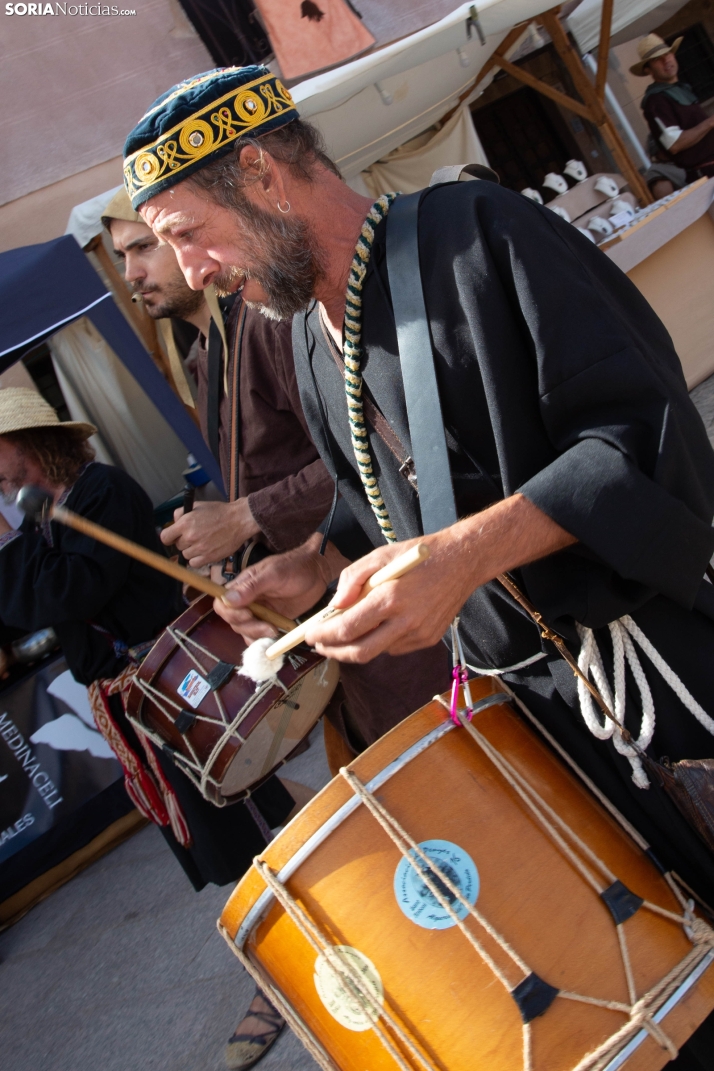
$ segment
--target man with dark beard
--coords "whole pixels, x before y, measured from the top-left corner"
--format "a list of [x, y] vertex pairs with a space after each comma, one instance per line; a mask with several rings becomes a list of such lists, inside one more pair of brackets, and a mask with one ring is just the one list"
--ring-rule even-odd
[[[194, 569], [225, 560], [248, 541], [258, 538], [272, 550], [285, 551], [303, 543], [328, 513], [333, 494], [332, 483], [307, 432], [295, 378], [289, 326], [269, 323], [254, 310], [242, 310], [240, 295], [212, 303], [216, 319], [224, 310], [228, 361], [226, 368], [222, 333], [204, 294], [189, 289], [169, 244], [159, 242], [150, 229], [133, 210], [124, 189], [110, 201], [102, 217], [118, 256], [123, 260], [126, 279], [153, 319], [176, 318], [194, 325], [200, 332], [196, 347], [198, 391], [197, 408], [204, 438], [216, 453], [230, 502], [199, 502], [189, 515], [177, 510], [174, 523], [161, 533], [163, 543], [178, 546]], [[240, 340], [238, 397], [240, 410], [232, 416], [231, 402], [240, 312], [245, 313]], [[233, 457], [231, 453], [232, 422], [235, 426]]]
[[[615, 680], [616, 711], [650, 758], [707, 759], [714, 749], [711, 717], [714, 592], [703, 576], [714, 547], [714, 458], [668, 335], [638, 291], [607, 258], [553, 213], [487, 181], [445, 183], [414, 196], [420, 235], [407, 283], [422, 290], [443, 418], [428, 425], [446, 439], [459, 519], [422, 533], [421, 501], [388, 437], [408, 445], [424, 428], [409, 424], [399, 354], [387, 263], [387, 218], [396, 194], [371, 203], [342, 184], [285, 90], [265, 68], [202, 75], [162, 97], [126, 142], [125, 177], [133, 203], [157, 234], [172, 244], [189, 284], [200, 290], [229, 268], [245, 276], [244, 297], [283, 317], [294, 313], [293, 340], [301, 394], [313, 437], [363, 529], [377, 549], [352, 566], [334, 552], [327, 569], [341, 574], [335, 603], [346, 612], [307, 631], [307, 641], [345, 664], [422, 649], [435, 641], [458, 616], [467, 664], [476, 674], [501, 675], [567, 753], [651, 845], [654, 856], [711, 904], [714, 899], [714, 858], [660, 786], [647, 777], [637, 754], [581, 703], [572, 673], [496, 578], [509, 571], [551, 626], [602, 680], [606, 667]], [[266, 634], [244, 609], [256, 597], [295, 616], [324, 589], [325, 573], [314, 542], [260, 564], [234, 581], [234, 609], [219, 610], [245, 636]], [[416, 540], [428, 543], [431, 557], [420, 569], [357, 600], [367, 578]], [[706, 1023], [682, 1049], [676, 1066], [692, 1071], [710, 1066], [712, 1024]]]

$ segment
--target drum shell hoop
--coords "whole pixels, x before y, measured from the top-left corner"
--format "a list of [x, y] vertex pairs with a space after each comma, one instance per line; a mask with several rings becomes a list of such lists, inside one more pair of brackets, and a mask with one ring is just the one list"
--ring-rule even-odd
[[[311, 822], [303, 816], [296, 820], [298, 824], [291, 826], [291, 836], [284, 840], [285, 846], [281, 852], [280, 843], [282, 838], [278, 838], [266, 853], [275, 874], [280, 875], [279, 880], [284, 884], [310, 857], [311, 853], [337, 830], [349, 813], [354, 813], [355, 806], [361, 806], [350, 796], [346, 802], [340, 803], [344, 798], [342, 792], [332, 791], [328, 788], [326, 792], [331, 792], [332, 799], [329, 804], [326, 796], [320, 807], [310, 804], [307, 810], [311, 809], [321, 816], [319, 824], [314, 818]], [[256, 882], [249, 873], [245, 878], [232, 898], [235, 906], [232, 910], [230, 902], [221, 920], [227, 926], [224, 931], [229, 943], [241, 951], [241, 956], [253, 957], [259, 951], [254, 943], [261, 921], [270, 909], [270, 898], [266, 903], [264, 894], [255, 895], [263, 881]], [[401, 747], [396, 752], [386, 747], [384, 753], [380, 758], [380, 765], [376, 766], [376, 758], [370, 763], [366, 753], [354, 762], [358, 772], [362, 763], [365, 771], [359, 775], [367, 782], [374, 778], [373, 792], [377, 792], [386, 781], [382, 781], [381, 771], [391, 777], [387, 772], [390, 765], [395, 766], [395, 772], [404, 767], [400, 759], [428, 738], [420, 735], [410, 747]], [[427, 735], [432, 737], [429, 748], [446, 732], [450, 737], [452, 726], [446, 726], [445, 730], [438, 727], [431, 730]], [[342, 922], [335, 922], [340, 940], [350, 943], [353, 936], [349, 931], [343, 931]], [[704, 971], [712, 961], [712, 954], [710, 951], [695, 972], [698, 978], [700, 970]], [[696, 980], [692, 974], [691, 982], [685, 982], [680, 988], [675, 996], [675, 1002], [680, 998], [687, 986]], [[606, 1062], [608, 1068], [620, 1067], [623, 1061], [617, 1058]], [[685, 920], [669, 916], [677, 929]], [[384, 738], [369, 751], [375, 751], [388, 738]], [[299, 887], [295, 894], [301, 898], [306, 894]], [[635, 1048], [642, 1040], [639, 1036], [632, 1041]], [[384, 758], [385, 753], [388, 757], [396, 756], [391, 763]], [[408, 737], [405, 732], [400, 739], [406, 742]], [[645, 851], [641, 845], [635, 845], [639, 852]], [[420, 745], [414, 755], [423, 753]], [[299, 825], [304, 825], [305, 840]], [[509, 702], [505, 694], [500, 702]], [[260, 899], [265, 903], [262, 911], [259, 903]], [[311, 880], [321, 880], [314, 873]], [[340, 811], [344, 812], [344, 817], [338, 820]], [[662, 894], [673, 891], [662, 888]], [[711, 981], [708, 987], [708, 992], [712, 992]], [[309, 848], [310, 842], [314, 842], [314, 848]], [[392, 733], [400, 732], [399, 726]], [[241, 885], [245, 891], [241, 896]], [[331, 1066], [328, 1062], [320, 1066]], [[247, 940], [248, 948], [242, 943]], [[367, 955], [374, 955], [367, 950]], [[427, 725], [424, 720], [421, 724]]]
[[[127, 716], [160, 747], [164, 744], [195, 766], [196, 761], [188, 742], [201, 758], [210, 754], [216, 739], [225, 729], [212, 691], [204, 697], [195, 712], [215, 720], [216, 731], [203, 720], [197, 720], [184, 736], [171, 724], [167, 724], [167, 717], [137, 683], [133, 681], [127, 700]], [[199, 669], [166, 629], [159, 637], [139, 668], [136, 678], [164, 695], [173, 718], [179, 714], [171, 703], [190, 709], [176, 689], [191, 668], [204, 677], [216, 664], [204, 653], [187, 645], [206, 671]], [[179, 760], [176, 764], [211, 802], [220, 807], [245, 799], [253, 789], [266, 781], [276, 769], [290, 758], [290, 753], [253, 783], [250, 788], [227, 797], [222, 794], [220, 787], [228, 769], [243, 745], [234, 734], [225, 743], [213, 760], [205, 778], [205, 792], [198, 777]], [[211, 643], [213, 636], [226, 637], [230, 628], [215, 615], [212, 598], [206, 594], [193, 602], [169, 627], [194, 639], [213, 654]], [[234, 671], [219, 691], [229, 723], [255, 696], [256, 686], [253, 682]], [[236, 730], [245, 740], [278, 702], [285, 697], [286, 691], [276, 684], [268, 687]], [[301, 645], [295, 653], [305, 660], [297, 669], [287, 660], [280, 674], [280, 680], [288, 692], [325, 659]], [[215, 657], [239, 665], [245, 645], [237, 634], [230, 632], [232, 650], [228, 654], [224, 638], [221, 651], [216, 651]], [[202, 760], [201, 773], [206, 773]]]

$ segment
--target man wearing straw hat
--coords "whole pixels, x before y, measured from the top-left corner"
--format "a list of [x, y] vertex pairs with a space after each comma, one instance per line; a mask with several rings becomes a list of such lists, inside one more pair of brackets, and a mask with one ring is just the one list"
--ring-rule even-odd
[[[173, 580], [55, 523], [38, 528], [28, 519], [15, 531], [0, 516], [0, 613], [5, 623], [29, 630], [51, 625], [55, 629], [74, 678], [87, 685], [100, 678], [115, 676], [125, 663], [125, 650], [152, 638], [180, 609], [177, 586]], [[60, 422], [53, 408], [34, 390], [23, 388], [0, 389], [0, 491], [9, 501], [25, 484], [38, 484], [52, 493], [56, 503], [69, 500], [73, 509], [148, 547], [157, 548], [151, 502], [137, 483], [123, 471], [95, 462], [89, 439], [98, 429], [87, 423], [72, 421]]]
[[679, 69], [676, 54], [683, 39], [679, 37], [670, 45], [655, 33], [648, 35], [638, 43], [639, 61], [629, 69], [638, 77], [652, 76], [653, 81], [646, 89], [642, 103], [642, 109], [653, 137], [676, 164], [686, 170], [688, 183], [702, 176], [714, 177], [714, 118], [707, 115], [691, 87], [678, 79]]

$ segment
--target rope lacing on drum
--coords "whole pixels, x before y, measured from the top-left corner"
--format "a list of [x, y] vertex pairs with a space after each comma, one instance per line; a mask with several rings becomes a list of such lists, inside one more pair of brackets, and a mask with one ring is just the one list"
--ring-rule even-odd
[[[221, 661], [218, 657], [208, 650], [187, 634], [183, 633], [169, 625], [166, 630], [180, 648], [200, 671], [203, 676], [207, 677], [210, 671], [205, 668], [190, 648], [189, 644], [213, 659], [218, 666]], [[224, 726], [228, 726], [229, 720], [223, 701], [217, 689], [211, 689], [219, 713]]]
[[[694, 947], [667, 975], [637, 999], [623, 923], [616, 925], [630, 1002], [629, 1006], [617, 1001], [607, 1001], [562, 990], [557, 993], [560, 998], [591, 1004], [627, 1014], [628, 1022], [599, 1047], [582, 1059], [573, 1071], [598, 1071], [641, 1029], [645, 1029], [674, 1059], [677, 1054], [676, 1046], [652, 1017], [666, 1002], [690, 973], [714, 948], [714, 931], [704, 920], [693, 917], [693, 901], [687, 903], [675, 888], [684, 910], [681, 916], [647, 900], [641, 902], [642, 907], [681, 926]], [[558, 833], [556, 826], [611, 884], [618, 879], [596, 854], [552, 809], [533, 787], [461, 713], [461, 724], [480, 747], [563, 853], [601, 898], [604, 891], [597, 879]], [[430, 868], [438, 873], [438, 869], [432, 860]]]
[[[636, 896], [635, 911], [641, 907], [682, 927], [694, 947], [667, 975], [638, 997], [623, 922], [615, 923], [629, 1002], [605, 1000], [547, 986], [553, 996], [603, 1008], [626, 1016], [627, 1021], [601, 1045], [586, 1055], [572, 1071], [601, 1071], [642, 1028], [674, 1059], [678, 1053], [675, 1045], [654, 1017], [693, 970], [714, 950], [714, 932], [705, 921], [694, 916], [694, 903], [687, 902], [671, 880], [670, 884], [683, 910], [682, 916]], [[501, 984], [512, 995], [528, 979], [540, 980], [506, 939], [463, 895], [448, 875], [425, 852], [353, 772], [343, 767], [339, 772], [412, 867], [418, 859], [421, 880]], [[326, 962], [369, 1018], [376, 1033], [401, 1070], [438, 1070], [416, 1041], [406, 1033], [386, 1003], [379, 1002], [359, 973], [339, 953], [267, 864], [256, 858], [253, 863], [298, 930]], [[467, 711], [458, 710], [459, 721], [558, 848], [595, 893], [607, 904], [607, 893], [619, 880], [605, 863], [549, 805], [520, 772], [467, 720]], [[321, 1068], [334, 1071], [335, 1065], [292, 1011], [291, 1022]], [[533, 1071], [531, 1021], [523, 1021], [523, 1071]], [[260, 969], [229, 941], [239, 958], [265, 988]], [[455, 908], [456, 904], [483, 930], [481, 940], [471, 931]], [[498, 950], [507, 957], [505, 965], [496, 961]], [[402, 1052], [393, 1051], [397, 1039], [402, 1044]], [[383, 1020], [394, 1036], [387, 1034], [379, 1019]], [[448, 711], [450, 705], [440, 697], [436, 697]], [[513, 981], [513, 968], [523, 977]], [[485, 940], [495, 946], [492, 951], [485, 946]], [[270, 984], [271, 1000], [276, 991]], [[407, 1053], [415, 1063], [406, 1062]], [[444, 896], [445, 888], [453, 899]]]
[[[218, 739], [205, 762], [201, 762], [187, 734], [182, 737], [192, 754], [192, 759], [172, 749], [172, 757], [195, 786], [207, 799], [207, 785], [220, 790], [221, 784], [211, 774], [215, 762], [231, 738], [236, 738], [245, 745], [245, 738], [237, 731], [240, 725], [273, 686], [273, 682], [268, 681], [259, 687], [231, 721], [225, 725], [224, 731]], [[166, 704], [181, 712], [182, 707], [150, 684], [137, 677], [135, 682], [145, 695], [152, 700], [170, 722], [175, 720]], [[144, 724], [129, 716], [131, 721], [161, 749], [166, 749], [166, 741]], [[201, 715], [196, 716], [214, 726], [218, 724], [216, 719]], [[214, 798], [210, 796], [211, 802], [216, 803]], [[222, 802], [215, 805], [223, 806]], [[213, 693], [218, 701], [217, 694]]]
[[323, 1071], [341, 1071], [334, 1062], [284, 996], [275, 985], [259, 963], [252, 960], [235, 944], [223, 923], [218, 919], [217, 929], [244, 968], [282, 1016], [308, 1052]]
[[[137, 676], [134, 681], [137, 686], [156, 706], [168, 721], [175, 726], [176, 716], [172, 714], [168, 706], [182, 715], [184, 708], [157, 689], [149, 682], [143, 680]], [[171, 756], [181, 767], [186, 775], [199, 788], [200, 782], [201, 766], [199, 758], [187, 734], [182, 734], [183, 739], [191, 754], [191, 759], [171, 748]], [[167, 742], [147, 726], [137, 721], [128, 713], [129, 720], [158, 746], [164, 750], [168, 747]], [[197, 720], [204, 721], [212, 726], [216, 724], [215, 719], [193, 711]]]
[[414, 1071], [405, 1061], [379, 1019], [383, 1019], [409, 1053], [425, 1071], [436, 1071], [433, 1064], [409, 1036], [388, 1007], [380, 1002], [369, 988], [360, 974], [346, 958], [341, 956], [336, 948], [292, 896], [270, 867], [259, 859], [255, 859], [254, 864], [261, 876], [314, 951], [325, 960], [338, 982], [344, 985], [372, 1023], [372, 1027], [401, 1071]]
[[[167, 718], [175, 724], [176, 719], [166, 707], [170, 707], [180, 714], [183, 713], [185, 708], [178, 703], [167, 696], [149, 682], [137, 677], [135, 682], [142, 692], [154, 701], [156, 705]], [[215, 718], [202, 714], [197, 710], [192, 712], [194, 719], [198, 721], [202, 721], [215, 726]]]
[[190, 657], [202, 672], [206, 675], [209, 671], [205, 669], [192, 653], [189, 649], [189, 645], [213, 660], [214, 662], [218, 663], [222, 660], [216, 655], [193, 638], [190, 634], [183, 632], [171, 625], [167, 625], [166, 631], [174, 640], [179, 647]]
[[650, 687], [636, 650], [635, 643], [639, 646], [685, 706], [708, 732], [714, 735], [714, 721], [694, 698], [676, 673], [665, 661], [648, 638], [628, 614], [609, 624], [613, 653], [614, 698], [593, 630], [577, 624], [581, 645], [578, 664], [581, 671], [592, 678], [619, 726], [624, 727], [626, 700], [625, 675], [628, 664], [639, 690], [642, 706], [642, 718], [639, 736], [634, 742], [634, 747], [625, 741], [614, 722], [607, 719], [602, 724], [591, 694], [583, 681], [578, 678], [577, 684], [581, 713], [588, 728], [593, 735], [602, 740], [612, 739], [616, 750], [628, 759], [633, 769], [632, 779], [639, 788], [647, 789], [650, 783], [643, 767], [641, 755], [651, 743], [655, 728], [655, 707]]

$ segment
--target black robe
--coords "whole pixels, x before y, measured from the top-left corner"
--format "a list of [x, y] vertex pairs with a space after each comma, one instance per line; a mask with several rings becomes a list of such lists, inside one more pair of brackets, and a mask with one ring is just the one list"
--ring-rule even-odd
[[[666, 330], [637, 289], [601, 251], [548, 209], [486, 181], [437, 186], [423, 193], [420, 208], [420, 266], [459, 515], [464, 516], [519, 491], [579, 540], [579, 544], [514, 572], [518, 582], [548, 620], [578, 649], [577, 622], [594, 629], [607, 666], [611, 650], [607, 623], [629, 613], [706, 710], [714, 715], [714, 588], [701, 580], [714, 548], [714, 457], [700, 418], [688, 396], [680, 364]], [[589, 733], [580, 714], [572, 671], [541, 641], [538, 630], [494, 581], [473, 593], [460, 614], [468, 661], [476, 669], [505, 668], [546, 655], [503, 677], [579, 764], [650, 842], [656, 855], [714, 905], [714, 858], [659, 788], [639, 789], [632, 783], [630, 762]], [[328, 347], [314, 306], [293, 321], [293, 340], [300, 393], [312, 436], [355, 516], [376, 547], [384, 542], [360, 484], [351, 444], [342, 378]], [[363, 288], [363, 369], [366, 386], [410, 454], [409, 439], [385, 255], [386, 223], [379, 224]], [[653, 693], [658, 721], [649, 753], [674, 759], [714, 756], [714, 740], [688, 712], [642, 654], [641, 660]], [[383, 441], [370, 429], [370, 447], [376, 475], [399, 539], [421, 534], [418, 500]], [[678, 1071], [703, 1071], [710, 1066], [714, 1016], [685, 1045], [676, 1064]], [[638, 735], [640, 721], [638, 697], [629, 691], [625, 723]]]
[[[127, 663], [124, 649], [151, 639], [180, 612], [182, 602], [176, 581], [56, 521], [40, 527], [26, 517], [17, 536], [0, 549], [0, 615], [5, 624], [31, 631], [51, 625], [56, 631], [67, 663], [75, 679], [86, 685], [102, 677], [115, 677]], [[133, 478], [119, 469], [94, 462], [87, 466], [73, 486], [65, 502], [67, 508], [152, 550], [163, 550], [155, 532], [151, 502]]]
[[[18, 534], [0, 538], [0, 616], [4, 624], [28, 631], [51, 626], [56, 632], [69, 668], [76, 680], [87, 685], [98, 679], [116, 677], [128, 663], [126, 649], [151, 640], [186, 607], [177, 581], [57, 522], [39, 527], [26, 518]], [[163, 753], [156, 751], [157, 757], [178, 798], [195, 842], [190, 849], [181, 848], [168, 827], [161, 830], [195, 888], [200, 889], [209, 881], [221, 885], [237, 880], [265, 845], [265, 838], [245, 806], [238, 804], [220, 809], [209, 803]], [[67, 508], [154, 551], [164, 553], [154, 526], [152, 505], [147, 495], [129, 475], [116, 468], [93, 462], [82, 471], [64, 503]], [[295, 803], [278, 779], [273, 777], [252, 796], [270, 827], [281, 824]], [[143, 751], [126, 716], [119, 696], [110, 696], [111, 711], [128, 743], [141, 758]]]
[[[690, 400], [671, 338], [637, 289], [602, 252], [549, 210], [492, 183], [474, 181], [436, 187], [423, 193], [420, 209], [420, 260], [444, 420], [451, 437], [454, 486], [461, 517], [519, 491], [579, 540], [579, 544], [515, 572], [526, 594], [577, 651], [579, 643], [575, 620], [595, 630], [606, 662], [611, 648], [607, 623], [630, 613], [702, 705], [714, 715], [714, 588], [701, 580], [713, 550], [714, 458], [702, 422]], [[510, 668], [545, 652], [545, 657], [504, 677], [587, 772], [651, 843], [657, 855], [714, 904], [714, 859], [659, 790], [635, 788], [629, 762], [589, 733], [579, 711], [572, 673], [541, 640], [538, 629], [494, 581], [471, 595], [460, 616], [468, 663], [477, 669]], [[343, 380], [327, 345], [314, 307], [294, 320], [293, 339], [302, 401], [314, 440], [356, 517], [376, 547], [383, 541], [360, 484], [349, 436]], [[410, 448], [385, 256], [386, 223], [379, 224], [363, 288], [363, 367], [365, 384], [406, 448]], [[714, 740], [688, 712], [642, 654], [641, 660], [654, 694], [658, 722], [650, 753], [675, 759], [714, 756]], [[399, 539], [420, 534], [418, 500], [383, 441], [370, 428], [370, 447], [379, 484]], [[631, 702], [626, 723], [639, 734], [638, 703]]]

